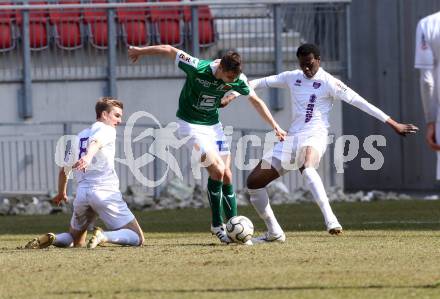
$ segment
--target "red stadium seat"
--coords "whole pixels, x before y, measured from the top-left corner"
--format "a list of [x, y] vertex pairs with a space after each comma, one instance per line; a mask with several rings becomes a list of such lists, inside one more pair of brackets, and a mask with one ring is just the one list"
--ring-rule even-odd
[[[84, 9], [84, 21], [87, 26], [88, 30], [89, 42], [95, 47], [101, 49], [107, 49], [108, 45], [108, 32], [107, 17], [107, 13], [106, 9]], [[92, 0], [91, 3], [107, 3], [107, 0]]]
[[[30, 42], [30, 48], [33, 50], [41, 50], [47, 48], [49, 44], [48, 31], [48, 10], [42, 9], [37, 10], [31, 10], [29, 13], [29, 20]], [[17, 25], [22, 26], [23, 20], [22, 16], [22, 12], [17, 10], [16, 15], [16, 19]], [[40, 2], [30, 2], [29, 5], [36, 5], [47, 4], [47, 2]]]
[[[160, 44], [180, 45], [183, 44], [182, 32], [181, 27], [181, 9], [178, 7], [169, 7], [161, 8], [153, 7], [151, 10], [151, 19], [155, 32], [156, 38], [156, 42]], [[160, 0], [160, 2], [175, 2], [175, 0]]]
[[[49, 12], [50, 20], [51, 24], [53, 24], [55, 31], [55, 37], [56, 43], [60, 48], [67, 49], [76, 49], [82, 47], [81, 26], [81, 14], [79, 9], [71, 9], [67, 10], [52, 10]], [[75, 0], [71, 1], [67, 0], [62, 0], [57, 3], [62, 4], [80, 4], [80, 1]]]
[[[121, 8], [117, 10], [117, 17], [122, 29], [124, 41], [127, 45], [141, 46], [150, 45], [150, 28], [148, 19], [149, 17], [149, 12], [148, 8], [126, 9]], [[147, 2], [144, 0], [127, 0], [125, 2], [130, 3], [134, 3]]]
[[[12, 49], [16, 46], [16, 41], [14, 31], [13, 22], [15, 15], [12, 10], [4, 10], [0, 12], [0, 52], [7, 51]], [[12, 3], [4, 2], [0, 4], [1, 5], [10, 5]]]
[[[203, 5], [198, 7], [199, 35], [199, 43], [200, 47], [206, 47], [211, 45], [215, 43], [216, 39], [216, 34], [214, 24], [214, 19], [210, 9], [208, 5]], [[188, 36], [192, 36], [191, 30], [192, 31], [190, 23], [191, 23], [191, 7], [184, 7], [184, 21], [186, 26], [186, 32]]]

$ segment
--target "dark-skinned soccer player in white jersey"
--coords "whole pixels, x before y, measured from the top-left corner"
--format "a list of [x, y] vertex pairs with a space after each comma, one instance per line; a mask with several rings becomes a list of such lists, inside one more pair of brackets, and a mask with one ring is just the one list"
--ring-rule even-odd
[[[343, 83], [320, 67], [320, 50], [315, 44], [303, 44], [296, 50], [300, 69], [285, 72], [251, 81], [249, 85], [256, 89], [263, 88], [286, 88], [290, 90], [292, 105], [292, 122], [286, 140], [276, 144], [272, 152], [265, 154], [260, 162], [246, 179], [251, 202], [259, 215], [264, 221], [268, 230], [264, 235], [252, 239], [253, 243], [276, 242], [284, 242], [286, 237], [271, 208], [265, 186], [292, 169], [299, 169], [307, 186], [311, 192], [323, 215], [327, 231], [334, 236], [342, 233], [342, 227], [332, 210], [322, 181], [316, 169], [326, 149], [329, 124], [328, 116], [335, 100], [341, 100], [354, 106], [388, 125], [398, 134], [403, 136], [416, 133], [419, 129], [411, 124], [398, 123], [378, 108], [371, 104]], [[294, 167], [289, 163], [294, 160]]]

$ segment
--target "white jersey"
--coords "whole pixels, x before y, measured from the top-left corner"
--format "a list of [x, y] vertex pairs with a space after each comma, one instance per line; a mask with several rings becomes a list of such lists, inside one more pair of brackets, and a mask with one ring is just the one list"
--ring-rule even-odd
[[[256, 87], [261, 87], [265, 82], [266, 87], [289, 88], [292, 102], [292, 123], [288, 131], [295, 133], [309, 131], [319, 131], [328, 130], [329, 124], [329, 113], [333, 107], [334, 100], [341, 100], [351, 104], [354, 100], [362, 99], [359, 95], [343, 83], [321, 68], [320, 68], [313, 78], [307, 78], [301, 70], [286, 71], [277, 75], [267, 77], [260, 80], [265, 80]], [[371, 111], [365, 111], [385, 122], [388, 116], [372, 105], [368, 104]], [[359, 107], [364, 111], [363, 107]]]
[[[440, 67], [439, 63], [440, 57], [440, 12], [424, 17], [418, 22], [416, 32], [415, 63], [415, 68], [423, 70], [432, 70], [432, 81], [428, 85], [434, 86], [433, 95], [434, 93], [434, 98], [431, 97], [429, 88], [424, 90], [426, 86], [421, 88], [422, 97], [422, 101], [424, 105], [425, 115], [427, 122], [436, 121], [436, 140], [439, 140], [440, 136]], [[440, 180], [440, 152], [437, 152], [437, 169], [436, 176], [437, 180]], [[435, 108], [437, 112], [435, 115]]]
[[[417, 25], [416, 36], [416, 52], [414, 64], [415, 68], [425, 70], [432, 70], [432, 78], [433, 82], [429, 83], [434, 85], [434, 98], [432, 101], [429, 95], [427, 99], [424, 99], [422, 94], [422, 100], [427, 102], [424, 103], [425, 117], [428, 122], [436, 118], [438, 123], [440, 120], [440, 67], [439, 63], [440, 55], [440, 12], [422, 18]], [[433, 110], [437, 110], [437, 115]], [[426, 91], [422, 89], [422, 93]]]
[[84, 171], [74, 171], [75, 178], [78, 183], [78, 187], [111, 187], [112, 189], [119, 190], [119, 180], [115, 170], [115, 150], [116, 132], [115, 128], [98, 121], [96, 122], [90, 127], [78, 133], [79, 143], [78, 160], [87, 153], [87, 148], [91, 141], [95, 140], [100, 142], [102, 146], [100, 150], [95, 155], [90, 166]]

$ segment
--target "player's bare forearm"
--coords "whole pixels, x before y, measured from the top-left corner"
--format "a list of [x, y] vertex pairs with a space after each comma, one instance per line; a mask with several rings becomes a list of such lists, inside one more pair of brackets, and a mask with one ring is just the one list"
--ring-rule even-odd
[[396, 133], [402, 136], [405, 136], [410, 134], [414, 134], [418, 132], [419, 128], [416, 126], [412, 124], [405, 124], [399, 123], [394, 120], [390, 117], [386, 122], [387, 124], [393, 128]]
[[85, 171], [86, 169], [90, 164], [93, 158], [100, 149], [101, 148], [101, 144], [100, 142], [96, 140], [92, 140], [87, 148], [87, 154], [85, 155], [81, 158], [73, 165], [73, 169]]
[[151, 55], [158, 55], [162, 56], [167, 57], [174, 60], [178, 51], [180, 51], [178, 49], [173, 47], [169, 45], [156, 45], [154, 46], [138, 47], [130, 46], [128, 49], [128, 55], [129, 57], [133, 63], [137, 62], [142, 56]]
[[58, 181], [58, 194], [53, 198], [53, 202], [58, 205], [63, 201], [67, 201], [67, 183], [69, 172], [66, 172], [64, 168], [61, 168], [59, 172]]
[[280, 140], [284, 140], [287, 134], [278, 124], [274, 119], [272, 115], [264, 102], [259, 97], [255, 95], [250, 95], [249, 99], [256, 110], [263, 119], [274, 129], [277, 136]]
[[63, 195], [67, 194], [67, 187], [68, 173], [64, 170], [64, 166], [63, 168], [61, 168], [59, 172], [58, 183], [58, 194], [63, 194]]

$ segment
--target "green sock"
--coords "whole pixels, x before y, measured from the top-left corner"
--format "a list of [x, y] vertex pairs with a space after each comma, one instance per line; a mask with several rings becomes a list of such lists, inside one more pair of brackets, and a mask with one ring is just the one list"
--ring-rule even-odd
[[223, 219], [221, 214], [222, 210], [222, 184], [224, 184], [220, 181], [217, 181], [210, 178], [208, 178], [208, 198], [210, 203], [212, 215], [212, 225], [215, 227], [219, 226], [223, 224]]
[[223, 194], [222, 199], [222, 203], [223, 209], [227, 219], [229, 220], [231, 218], [235, 216], [237, 216], [237, 205], [236, 196], [233, 189], [233, 185], [232, 184], [222, 185], [222, 192]]

